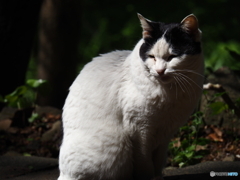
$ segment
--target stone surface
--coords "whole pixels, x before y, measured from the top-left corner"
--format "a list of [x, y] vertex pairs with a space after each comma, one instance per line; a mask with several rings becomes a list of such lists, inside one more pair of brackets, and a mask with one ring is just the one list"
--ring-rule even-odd
[[[35, 157], [13, 156], [0, 156], [0, 179], [3, 180], [56, 180], [59, 174], [58, 165], [58, 159]], [[164, 170], [164, 180], [200, 180], [215, 179], [213, 180], [222, 179], [240, 179], [240, 161], [236, 162], [206, 162], [195, 165], [182, 168], [175, 168], [169, 167]], [[210, 177], [210, 171], [219, 172], [238, 172], [238, 177]]]
[[60, 121], [56, 121], [53, 125], [51, 129], [45, 132], [42, 136], [41, 140], [44, 142], [53, 140], [53, 139], [55, 135], [60, 133], [61, 132], [62, 122]]
[[10, 128], [12, 121], [13, 120], [7, 119], [2, 119], [4, 120], [0, 120], [0, 131], [6, 131]]
[[[54, 169], [58, 169], [58, 160], [56, 159], [49, 158], [35, 157], [15, 156], [0, 156], [0, 179], [2, 180], [7, 179], [11, 179], [16, 177], [21, 176], [35, 172], [41, 173], [39, 172], [43, 171], [50, 170]], [[44, 172], [43, 176], [45, 174]]]

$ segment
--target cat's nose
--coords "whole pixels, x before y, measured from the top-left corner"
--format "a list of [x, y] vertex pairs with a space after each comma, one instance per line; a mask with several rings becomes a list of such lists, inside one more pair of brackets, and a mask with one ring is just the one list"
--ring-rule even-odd
[[163, 69], [157, 69], [156, 71], [160, 76], [164, 75], [166, 69], [165, 68]]

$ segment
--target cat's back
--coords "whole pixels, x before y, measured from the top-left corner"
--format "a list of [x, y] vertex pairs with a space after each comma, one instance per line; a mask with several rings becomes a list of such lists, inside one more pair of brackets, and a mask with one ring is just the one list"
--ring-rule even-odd
[[[122, 77], [124, 76], [126, 69], [124, 69], [123, 65], [125, 61], [131, 52], [132, 51], [114, 51], [109, 53], [103, 54], [99, 56], [94, 58], [91, 62], [87, 63], [82, 70], [75, 80], [70, 88], [70, 90], [65, 106], [71, 107], [70, 102], [75, 102], [75, 105], [84, 102], [83, 99], [91, 99], [99, 103], [103, 101], [104, 99], [109, 98], [110, 93], [116, 92], [114, 90], [120, 86]], [[88, 104], [90, 103], [92, 102], [88, 102]]]
[[93, 58], [93, 60], [84, 66], [79, 76], [82, 76], [95, 77], [97, 74], [98, 78], [104, 76], [110, 77], [110, 76], [116, 74], [114, 73], [118, 73], [123, 70], [122, 69], [123, 64], [126, 59], [131, 52], [126, 50], [124, 51], [114, 51], [104, 54], [100, 54], [100, 56]]
[[[116, 103], [118, 98], [117, 95], [119, 87], [123, 84], [122, 82], [127, 70], [123, 67], [125, 62], [131, 51], [114, 51], [109, 53], [100, 55], [100, 56], [93, 58], [93, 60], [84, 66], [82, 70], [71, 86], [70, 91], [67, 98], [64, 106], [63, 117], [63, 122], [68, 126], [68, 124], [75, 124], [85, 121], [89, 124], [94, 123], [93, 119], [106, 119], [107, 114], [111, 113], [115, 110], [111, 107], [115, 106], [117, 112], [119, 108]], [[72, 112], [75, 108], [80, 109], [73, 114]], [[64, 127], [66, 129], [69, 127]]]

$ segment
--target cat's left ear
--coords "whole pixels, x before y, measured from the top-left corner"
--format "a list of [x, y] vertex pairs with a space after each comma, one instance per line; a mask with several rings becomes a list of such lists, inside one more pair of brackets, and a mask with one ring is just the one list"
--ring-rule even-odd
[[141, 26], [143, 30], [142, 35], [143, 33], [143, 37], [144, 39], [147, 38], [151, 38], [151, 33], [153, 29], [151, 25], [151, 21], [145, 18], [140, 14], [139, 13], [137, 14], [141, 24]]
[[195, 15], [191, 14], [189, 15], [183, 19], [181, 23], [181, 27], [189, 34], [192, 36], [195, 41], [200, 41], [201, 39], [201, 31], [199, 29], [198, 21]]

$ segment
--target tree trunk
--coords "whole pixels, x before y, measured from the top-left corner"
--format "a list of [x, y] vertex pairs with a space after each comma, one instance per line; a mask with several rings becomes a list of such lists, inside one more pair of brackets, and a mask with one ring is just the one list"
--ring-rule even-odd
[[76, 75], [77, 66], [78, 58], [78, 48], [80, 32], [80, 17], [81, 7], [80, 0], [44, 0], [41, 12], [40, 33], [40, 40], [38, 60], [38, 78], [44, 79], [48, 81], [51, 89], [47, 96], [40, 96], [38, 103], [40, 105], [50, 105], [55, 107], [62, 108], [63, 105], [68, 92], [69, 87], [73, 81]]

